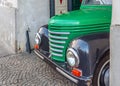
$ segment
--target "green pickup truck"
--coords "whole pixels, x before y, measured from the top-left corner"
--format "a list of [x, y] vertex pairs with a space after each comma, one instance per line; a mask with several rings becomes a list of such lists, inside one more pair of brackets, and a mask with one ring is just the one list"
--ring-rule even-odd
[[110, 63], [109, 57], [109, 53], [110, 49], [109, 44], [109, 35], [111, 20], [111, 12], [112, 8], [110, 0], [83, 0], [81, 6], [79, 10], [73, 11], [52, 17], [49, 22], [49, 24], [41, 27], [36, 34], [35, 39], [35, 44], [34, 48], [35, 48], [34, 52], [42, 59], [49, 64], [57, 71], [64, 76], [75, 83], [79, 86], [109, 86], [109, 61]]

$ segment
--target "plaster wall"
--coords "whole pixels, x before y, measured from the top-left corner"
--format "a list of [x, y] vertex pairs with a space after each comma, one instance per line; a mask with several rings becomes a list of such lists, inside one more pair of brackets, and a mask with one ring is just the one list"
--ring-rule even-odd
[[38, 28], [40, 28], [40, 26], [47, 24], [49, 19], [49, 0], [43, 0], [45, 1], [41, 0], [18, 0], [18, 7], [16, 11], [16, 17], [17, 23], [16, 21], [17, 25], [16, 23], [17, 27], [16, 33], [17, 39], [17, 47], [18, 51], [25, 51], [26, 49], [26, 37], [25, 33], [27, 29], [28, 31], [28, 27], [30, 31], [29, 33], [30, 37], [31, 48], [33, 48], [34, 42], [35, 33], [36, 33]]
[[110, 40], [110, 57], [111, 55], [110, 60], [110, 86], [120, 86], [120, 80], [119, 82], [120, 78], [119, 75], [120, 77], [120, 72], [119, 74], [120, 70], [120, 57], [119, 59], [120, 53], [120, 26], [113, 26], [111, 27]]
[[120, 10], [119, 12], [120, 8], [120, 0], [111, 0], [113, 1], [112, 4], [113, 5], [112, 8], [112, 20], [110, 34], [110, 86], [120, 86], [120, 80], [119, 82], [120, 78], [120, 72], [119, 74], [120, 70], [120, 57], [119, 59], [120, 53]]
[[112, 25], [120, 25], [120, 0], [113, 0], [112, 3], [113, 7], [112, 5]]
[[0, 42], [1, 46], [3, 46], [8, 47], [6, 48], [13, 52], [15, 51], [15, 9], [13, 8], [6, 7], [0, 6]]

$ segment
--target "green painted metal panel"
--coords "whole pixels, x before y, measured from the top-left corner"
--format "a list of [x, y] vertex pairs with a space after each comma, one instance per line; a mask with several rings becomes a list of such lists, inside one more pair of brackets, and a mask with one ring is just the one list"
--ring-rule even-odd
[[[65, 61], [66, 53], [66, 51], [68, 47], [70, 42], [74, 39], [78, 37], [87, 35], [96, 33], [105, 32], [109, 32], [110, 25], [111, 21], [111, 11], [112, 7], [107, 5], [108, 6], [102, 5], [84, 5], [82, 6], [81, 6], [80, 10], [69, 12], [71, 13], [67, 13], [60, 15], [58, 15], [52, 18], [51, 19], [49, 22], [49, 31], [58, 32], [64, 32], [69, 33], [67, 32], [71, 33], [67, 35], [63, 34], [59, 35], [59, 37], [67, 37], [68, 39], [63, 41], [65, 41], [65, 44], [61, 44], [51, 43], [51, 38], [50, 40], [50, 44], [54, 44], [58, 46], [64, 46], [64, 48], [63, 49], [59, 49], [54, 47], [52, 47], [59, 50], [63, 50], [62, 55], [62, 57], [54, 56], [53, 54], [52, 59], [59, 61]], [[50, 35], [54, 35], [55, 37], [55, 34], [48, 34]], [[54, 53], [52, 50], [51, 53]], [[55, 38], [54, 40], [56, 40]], [[60, 41], [62, 41], [61, 39]], [[55, 53], [57, 53], [56, 51]], [[57, 40], [58, 42], [58, 39]]]

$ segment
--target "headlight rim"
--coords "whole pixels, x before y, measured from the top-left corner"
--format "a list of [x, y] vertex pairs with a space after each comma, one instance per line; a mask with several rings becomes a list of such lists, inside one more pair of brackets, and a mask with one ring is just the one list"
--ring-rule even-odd
[[44, 34], [44, 36], [48, 37], [48, 30], [47, 26], [43, 26], [39, 28], [37, 32], [42, 35]]
[[[39, 44], [41, 44], [41, 37], [39, 33], [36, 33], [35, 37], [35, 41], [38, 45]], [[36, 42], [36, 38], [37, 39], [40, 41], [38, 43]]]
[[[66, 60], [68, 57], [67, 56], [68, 52], [72, 52], [72, 53], [75, 57], [75, 65], [71, 67], [78, 67], [80, 63], [80, 60], [77, 50], [76, 50], [73, 48], [68, 48], [66, 56]], [[68, 60], [66, 61], [68, 62]], [[70, 63], [68, 63], [68, 64], [69, 64]]]

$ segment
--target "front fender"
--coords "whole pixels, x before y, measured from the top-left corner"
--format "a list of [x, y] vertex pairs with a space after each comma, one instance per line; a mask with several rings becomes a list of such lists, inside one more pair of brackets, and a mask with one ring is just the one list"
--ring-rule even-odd
[[109, 45], [109, 33], [101, 33], [97, 34], [93, 34], [81, 37], [80, 37], [76, 39], [71, 42], [69, 47], [72, 48], [74, 48], [78, 53], [80, 60], [79, 69], [82, 69], [83, 73], [84, 76], [88, 76], [93, 75], [94, 71], [98, 61], [100, 60], [101, 57], [102, 59], [101, 55], [105, 53], [106, 49], [108, 49]]
[[90, 66], [89, 55], [89, 44], [85, 41], [79, 38], [74, 40], [73, 40], [70, 45], [70, 47], [75, 49], [77, 52], [80, 60], [79, 69], [81, 69], [83, 73], [83, 76], [89, 76], [90, 74], [90, 69], [89, 64]]
[[41, 42], [39, 46], [39, 48], [45, 51], [49, 52], [49, 45], [48, 32], [48, 25], [43, 25], [45, 26], [40, 27], [40, 29], [38, 29], [38, 32], [41, 38]]

